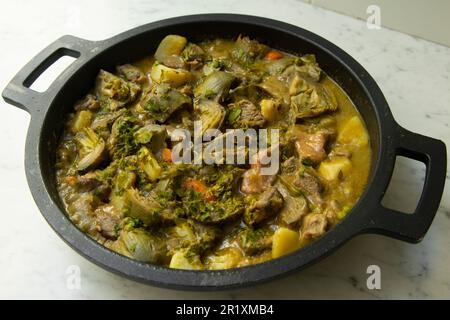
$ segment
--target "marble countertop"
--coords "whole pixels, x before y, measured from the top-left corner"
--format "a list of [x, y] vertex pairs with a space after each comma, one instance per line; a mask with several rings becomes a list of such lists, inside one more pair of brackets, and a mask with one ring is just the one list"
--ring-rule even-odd
[[[25, 138], [30, 118], [28, 114], [1, 101], [0, 114], [0, 197], [3, 206], [0, 236], [0, 298], [42, 298], [46, 299], [75, 298], [134, 298], [138, 299], [245, 298], [261, 299], [282, 298], [365, 298], [371, 299], [398, 298], [450, 298], [450, 203], [449, 178], [447, 174], [447, 187], [438, 213], [424, 240], [419, 244], [413, 245], [375, 235], [360, 236], [352, 240], [330, 257], [303, 271], [277, 281], [241, 290], [210, 293], [174, 291], [147, 286], [114, 275], [90, 263], [64, 244], [46, 223], [33, 201], [26, 182], [23, 162]], [[365, 22], [318, 8], [293, 0], [214, 1], [210, 0], [168, 1], [94, 1], [90, 0], [76, 1], [16, 1], [3, 3], [0, 12], [0, 41], [2, 45], [0, 83], [1, 89], [26, 62], [49, 43], [65, 33], [93, 40], [103, 39], [136, 26], [164, 18], [188, 14], [218, 12], [243, 13], [273, 18], [303, 27], [330, 40], [356, 58], [376, 80], [383, 91], [398, 122], [410, 130], [441, 139], [450, 147], [450, 48], [442, 46], [387, 29], [368, 30]], [[420, 192], [424, 171], [420, 165], [411, 161], [400, 161], [386, 203], [401, 208], [411, 207], [411, 199]], [[381, 270], [381, 290], [369, 290], [365, 284], [368, 276], [366, 272], [368, 265], [378, 265]], [[80, 288], [68, 285], [71, 266], [78, 266], [81, 273]]]

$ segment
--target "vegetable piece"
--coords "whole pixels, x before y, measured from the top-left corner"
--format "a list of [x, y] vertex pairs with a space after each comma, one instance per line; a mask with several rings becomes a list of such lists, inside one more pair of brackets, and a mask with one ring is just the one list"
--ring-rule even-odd
[[93, 113], [87, 110], [81, 110], [75, 114], [75, 116], [72, 121], [71, 130], [73, 133], [77, 133], [84, 129], [84, 128], [89, 127], [92, 121]]
[[263, 61], [264, 65], [264, 69], [271, 75], [279, 75], [283, 73], [283, 72], [286, 68], [294, 63], [294, 59], [289, 57], [283, 57], [283, 58], [275, 60], [269, 60]]
[[156, 154], [166, 145], [165, 141], [167, 137], [167, 131], [165, 126], [154, 124], [149, 124], [144, 126], [137, 130], [134, 134], [134, 138], [137, 143], [142, 144], [149, 145], [151, 151]]
[[282, 184], [278, 187], [284, 199], [285, 204], [282, 210], [279, 214], [279, 218], [284, 225], [293, 226], [299, 224], [301, 220], [309, 211], [308, 203], [304, 196], [298, 195], [294, 197], [290, 195], [288, 190]]
[[169, 238], [167, 241], [167, 245], [170, 251], [176, 251], [182, 248], [189, 248], [198, 252], [202, 252], [213, 247], [220, 233], [219, 229], [215, 227], [202, 224], [191, 220], [177, 219], [174, 226], [169, 228], [167, 232]]
[[161, 154], [164, 161], [167, 162], [171, 163], [172, 161], [172, 153], [171, 149], [167, 148], [165, 148], [162, 150], [162, 154]]
[[120, 159], [125, 157], [137, 151], [138, 145], [134, 139], [134, 135], [138, 128], [137, 121], [136, 117], [125, 116], [121, 116], [115, 120], [112, 126], [111, 133], [107, 141], [107, 146], [110, 156], [114, 159]]
[[336, 111], [338, 107], [337, 101], [332, 92], [320, 84], [315, 84], [309, 83], [302, 79], [299, 82], [299, 93], [296, 95], [291, 97], [291, 117], [294, 119], [299, 119], [315, 117], [324, 113], [329, 112]]
[[276, 120], [278, 118], [279, 114], [280, 104], [272, 99], [262, 99], [260, 103], [262, 117], [263, 116], [266, 120], [271, 122]]
[[270, 249], [272, 245], [272, 239], [273, 231], [267, 228], [254, 229], [248, 228], [238, 233], [237, 237], [237, 241], [240, 247], [246, 254], [250, 255], [254, 255], [259, 254], [264, 251]]
[[213, 254], [209, 255], [206, 259], [206, 263], [207, 269], [212, 270], [221, 270], [233, 268], [237, 267], [242, 258], [242, 254], [239, 249], [233, 247], [230, 247], [219, 250]]
[[231, 85], [235, 78], [232, 74], [226, 72], [220, 71], [214, 71], [209, 75], [200, 83], [196, 86], [194, 90], [194, 94], [195, 98], [204, 98], [213, 100], [217, 102], [220, 102], [224, 100], [228, 94]]
[[119, 170], [117, 174], [115, 175], [114, 179], [113, 190], [115, 194], [120, 195], [121, 195], [127, 190], [134, 187], [136, 180], [136, 175], [133, 171], [127, 170]]
[[354, 116], [348, 120], [341, 129], [338, 134], [337, 141], [344, 144], [348, 144], [353, 145], [357, 147], [363, 147], [367, 145], [369, 140], [367, 133], [365, 129], [364, 125], [358, 116]]
[[174, 57], [180, 57], [181, 54], [187, 43], [187, 38], [177, 35], [168, 35], [161, 41], [154, 55], [156, 60], [160, 62], [169, 66], [172, 66], [170, 62], [174, 60]]
[[127, 226], [121, 233], [117, 241], [117, 244], [112, 247], [112, 249], [122, 254], [139, 261], [151, 263], [157, 263], [162, 261], [166, 255], [166, 250], [164, 242], [159, 238], [140, 228], [132, 228]]
[[178, 251], [172, 256], [169, 267], [172, 268], [176, 269], [193, 270], [201, 270], [205, 268], [201, 262], [199, 255], [194, 252], [191, 250], [187, 249], [183, 249], [183, 250]]
[[265, 55], [265, 59], [272, 61], [275, 60], [281, 59], [283, 56], [283, 54], [277, 51], [270, 51]]
[[224, 108], [218, 103], [214, 101], [205, 99], [201, 99], [198, 103], [195, 104], [194, 109], [197, 113], [198, 118], [202, 124], [202, 129], [201, 133], [202, 135], [209, 129], [214, 129], [219, 128], [222, 124], [224, 120], [226, 112]]
[[155, 182], [160, 176], [162, 172], [162, 168], [154, 156], [148, 148], [144, 147], [142, 147], [138, 152], [138, 160], [140, 168], [146, 173], [147, 177], [151, 182]]
[[106, 71], [101, 70], [97, 76], [96, 85], [96, 93], [103, 98], [110, 99], [109, 104], [109, 109], [114, 110], [123, 106], [135, 100], [137, 96], [141, 89], [139, 86], [131, 82], [127, 82], [127, 81]]
[[154, 63], [152, 67], [150, 75], [153, 81], [160, 84], [164, 83], [168, 84], [173, 87], [177, 87], [181, 86], [185, 84], [190, 80], [192, 76], [190, 72], [186, 70], [170, 68], [158, 63]]
[[276, 230], [272, 238], [272, 257], [274, 259], [293, 252], [300, 248], [299, 235], [298, 233], [287, 228], [281, 227]]
[[100, 163], [104, 158], [105, 143], [103, 139], [98, 136], [91, 128], [86, 128], [77, 134], [76, 139], [79, 149], [79, 159], [77, 166], [77, 171], [83, 171], [94, 167]]
[[204, 223], [219, 223], [232, 220], [242, 214], [245, 208], [242, 198], [238, 195], [229, 193], [221, 198], [220, 201], [206, 201], [202, 193], [196, 192], [189, 188], [185, 188], [176, 191], [181, 198], [185, 215], [189, 218]]
[[259, 86], [268, 93], [274, 98], [279, 101], [287, 105], [290, 101], [289, 100], [289, 93], [288, 88], [285, 83], [278, 79], [278, 77], [274, 76], [267, 76]]
[[277, 189], [273, 187], [271, 187], [266, 190], [254, 201], [246, 208], [244, 215], [244, 220], [247, 225], [253, 226], [258, 224], [277, 214], [280, 211], [284, 204], [283, 198]]
[[124, 192], [123, 196], [116, 196], [112, 202], [125, 213], [125, 216], [140, 219], [145, 225], [150, 226], [156, 224], [161, 221], [160, 214], [163, 208], [161, 206], [154, 198], [150, 197], [144, 197], [140, 194], [138, 190], [134, 188], [130, 188]]
[[336, 157], [331, 160], [323, 161], [320, 165], [318, 171], [321, 176], [325, 179], [331, 181], [336, 180], [341, 177], [347, 175], [350, 171], [352, 166], [351, 162], [348, 158], [344, 157]]
[[184, 106], [191, 105], [191, 100], [189, 97], [175, 89], [170, 88], [170, 86], [166, 84], [162, 84], [160, 85], [155, 85], [152, 90], [150, 94], [143, 98], [141, 105], [143, 109], [147, 110], [152, 118], [161, 123], [166, 121], [174, 112], [178, 110]]
[[103, 113], [97, 113], [94, 118], [91, 124], [91, 128], [95, 130], [101, 130], [108, 131], [108, 134], [109, 133], [111, 126], [114, 122], [116, 119], [125, 114], [127, 110], [125, 109], [120, 109], [118, 110], [113, 112]]
[[288, 67], [282, 72], [281, 76], [286, 79], [290, 79], [292, 88], [294, 82], [298, 83], [300, 79], [306, 80], [314, 82], [318, 82], [320, 79], [322, 71], [321, 70], [317, 63], [309, 63], [301, 65], [302, 66], [296, 65], [292, 65]]

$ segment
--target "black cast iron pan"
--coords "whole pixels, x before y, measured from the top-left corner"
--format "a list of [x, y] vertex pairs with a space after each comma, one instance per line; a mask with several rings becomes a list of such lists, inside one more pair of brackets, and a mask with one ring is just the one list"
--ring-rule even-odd
[[[64, 36], [48, 46], [21, 69], [4, 90], [2, 95], [5, 101], [29, 112], [31, 117], [26, 144], [25, 164], [28, 182], [34, 198], [43, 216], [60, 237], [84, 257], [108, 270], [135, 280], [159, 286], [182, 289], [201, 289], [212, 290], [244, 286], [266, 281], [305, 267], [326, 256], [356, 235], [366, 233], [376, 233], [413, 243], [421, 241], [428, 229], [438, 209], [443, 190], [446, 172], [446, 148], [443, 142], [411, 132], [399, 126], [393, 118], [383, 94], [371, 76], [350, 56], [328, 41], [306, 30], [281, 22], [258, 17], [228, 14], [207, 14], [173, 18], [148, 24], [103, 41], [90, 41], [70, 36]], [[365, 191], [353, 209], [344, 220], [321, 238], [303, 249], [281, 258], [252, 266], [222, 271], [193, 271], [177, 270], [141, 263], [112, 252], [96, 242], [75, 227], [67, 217], [57, 192], [54, 169], [56, 148], [63, 129], [63, 124], [75, 101], [80, 98], [93, 86], [95, 77], [100, 69], [113, 70], [116, 65], [133, 61], [153, 53], [161, 39], [168, 34], [179, 34], [195, 40], [215, 36], [228, 38], [243, 34], [259, 40], [275, 48], [294, 53], [315, 53], [321, 68], [342, 87], [354, 102], [365, 121], [370, 134], [373, 157], [369, 181]], [[397, 154], [425, 163], [426, 175], [423, 191], [414, 214], [406, 214], [383, 207], [380, 203], [390, 180]], [[77, 58], [51, 85], [47, 91], [39, 93], [28, 88], [50, 65], [64, 55]]]

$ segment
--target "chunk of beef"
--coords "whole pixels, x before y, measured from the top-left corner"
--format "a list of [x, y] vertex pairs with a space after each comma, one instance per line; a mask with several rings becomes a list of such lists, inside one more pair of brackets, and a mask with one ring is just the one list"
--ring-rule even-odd
[[301, 220], [309, 211], [308, 203], [304, 197], [300, 195], [301, 196], [293, 197], [289, 196], [285, 198], [285, 205], [279, 216], [280, 220], [285, 224], [290, 226], [298, 224]]
[[309, 202], [315, 206], [320, 206], [323, 202], [322, 193], [324, 188], [318, 177], [310, 173], [305, 171], [303, 174], [298, 177], [293, 181], [293, 185], [305, 195]]
[[86, 97], [80, 100], [75, 104], [74, 108], [76, 111], [85, 110], [89, 110], [94, 111], [99, 109], [100, 107], [100, 105], [98, 101], [94, 95], [90, 94], [89, 93]]
[[130, 64], [126, 64], [117, 67], [117, 71], [119, 75], [120, 75], [128, 81], [139, 84], [144, 84], [147, 79], [142, 71], [138, 68]]
[[325, 149], [326, 144], [328, 139], [328, 134], [324, 132], [320, 131], [315, 133], [308, 133], [301, 131], [297, 131], [295, 139], [296, 139], [295, 143], [296, 149], [300, 159], [303, 163], [310, 164], [316, 164], [324, 160], [327, 155]]
[[250, 204], [247, 208], [244, 214], [244, 220], [247, 225], [255, 225], [274, 216], [280, 211], [284, 204], [284, 200], [278, 189], [271, 187], [266, 190], [258, 197], [256, 201]]
[[312, 213], [304, 217], [301, 232], [301, 240], [306, 242], [310, 240], [318, 238], [325, 233], [327, 225], [327, 221], [326, 217], [322, 214], [318, 213]]
[[228, 121], [235, 128], [258, 128], [262, 127], [265, 123], [265, 119], [262, 114], [260, 108], [259, 108], [249, 100], [242, 100], [237, 103], [231, 105]]
[[117, 228], [121, 221], [123, 216], [121, 212], [117, 208], [112, 205], [102, 205], [95, 210], [95, 222], [97, 230], [105, 237], [109, 239], [116, 239], [118, 235], [117, 232]]
[[[264, 157], [271, 153], [271, 150], [265, 150], [263, 151], [261, 150], [255, 155], [256, 159], [255, 163], [251, 165], [251, 168], [244, 173], [241, 188], [241, 192], [248, 194], [255, 194], [260, 193], [272, 186], [276, 180], [278, 171], [270, 175], [269, 174], [263, 175], [261, 171], [263, 158]], [[279, 145], [274, 145], [269, 148], [279, 148]]]

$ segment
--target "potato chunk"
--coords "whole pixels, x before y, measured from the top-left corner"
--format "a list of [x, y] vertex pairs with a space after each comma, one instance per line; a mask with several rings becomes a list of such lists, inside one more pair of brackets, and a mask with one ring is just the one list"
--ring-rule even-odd
[[338, 134], [337, 141], [341, 143], [354, 145], [358, 147], [362, 147], [368, 145], [369, 138], [363, 124], [361, 120], [358, 116], [354, 116], [348, 120], [341, 129]]
[[262, 116], [268, 121], [272, 121], [276, 120], [279, 114], [279, 107], [280, 107], [279, 103], [278, 103], [272, 99], [262, 99], [260, 103]]
[[350, 171], [352, 166], [351, 161], [346, 157], [337, 157], [333, 159], [321, 162], [318, 171], [321, 176], [325, 179], [329, 181], [333, 181], [338, 179], [343, 176], [347, 175]]
[[273, 244], [272, 245], [272, 257], [277, 258], [290, 253], [300, 248], [299, 237], [298, 233], [287, 228], [282, 227], [277, 229], [274, 234], [272, 240]]

